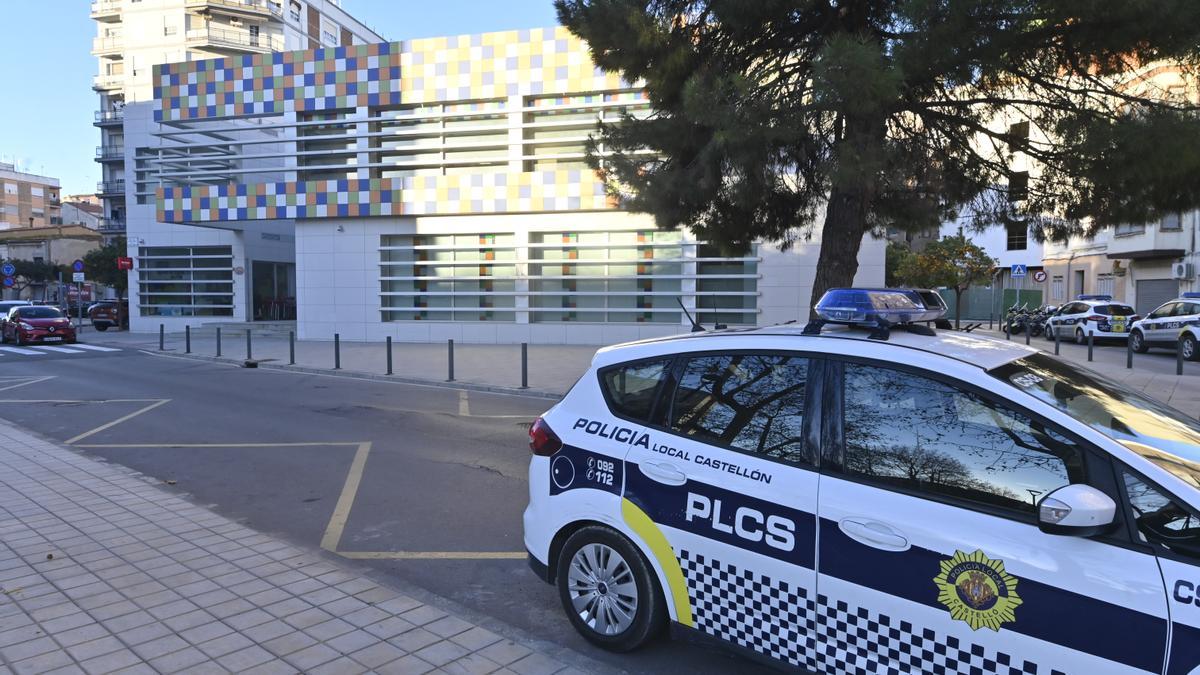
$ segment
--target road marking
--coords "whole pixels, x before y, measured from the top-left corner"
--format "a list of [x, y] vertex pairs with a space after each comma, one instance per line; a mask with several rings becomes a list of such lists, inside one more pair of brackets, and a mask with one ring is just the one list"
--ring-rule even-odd
[[78, 444], [74, 447], [87, 448], [262, 448], [285, 447], [316, 447], [320, 446], [343, 447], [354, 447], [362, 444], [355, 442], [303, 442], [281, 443], [168, 443], [112, 443], [90, 444]]
[[459, 416], [469, 417], [470, 415], [468, 393], [466, 390], [459, 390]]
[[362, 552], [340, 551], [333, 551], [341, 556], [352, 559], [387, 559], [410, 560], [491, 560], [524, 559], [528, 556], [526, 552], [488, 552], [430, 551], [404, 551], [386, 552], [366, 551]]
[[83, 439], [110, 428], [144, 413], [170, 402], [170, 399], [161, 399], [134, 412], [100, 426], [96, 428], [78, 435], [64, 442], [67, 445], [71, 445]]
[[9, 347], [6, 346], [0, 347], [0, 351], [26, 355], [46, 355], [42, 352], [18, 347]]
[[340, 540], [360, 485], [367, 458], [372, 446], [372, 442], [364, 442], [359, 444], [344, 484], [343, 488], [321, 541], [321, 547], [332, 552], [337, 552], [337, 546]]
[[[44, 376], [42, 377], [10, 377], [0, 378], [0, 391], [6, 391], [52, 379], [57, 376]], [[11, 381], [17, 380], [16, 384], [3, 384], [3, 381]]]
[[104, 347], [90, 344], [74, 343], [73, 348], [95, 351], [108, 352], [118, 352], [122, 350], [116, 348]]
[[67, 399], [0, 399], [0, 403], [26, 403], [49, 404], [59, 403], [70, 404], [103, 403], [129, 403], [136, 402], [145, 403], [163, 401], [163, 399], [109, 399], [89, 400]]
[[32, 347], [35, 349], [53, 351], [51, 352], [70, 353], [84, 353], [79, 350], [71, 348], [45, 345], [39, 345]]

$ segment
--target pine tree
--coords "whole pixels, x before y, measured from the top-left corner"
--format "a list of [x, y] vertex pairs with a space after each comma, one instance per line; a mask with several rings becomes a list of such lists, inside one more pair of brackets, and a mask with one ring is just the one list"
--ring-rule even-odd
[[[828, 288], [852, 284], [863, 235], [887, 226], [920, 231], [963, 213], [977, 226], [1021, 221], [1040, 238], [1085, 234], [1116, 223], [1145, 221], [1200, 205], [1200, 121], [1193, 91], [1180, 96], [1153, 89], [1130, 73], [1157, 63], [1200, 65], [1200, 3], [1196, 0], [555, 0], [560, 22], [590, 44], [597, 65], [644, 84], [656, 115], [601, 126], [591, 149], [591, 160], [630, 210], [652, 214], [660, 228], [689, 227], [701, 238], [737, 251], [760, 239], [788, 245], [809, 237], [820, 223], [822, 245], [811, 304]], [[1008, 174], [1014, 153], [1024, 153], [1039, 170], [1030, 178]]]

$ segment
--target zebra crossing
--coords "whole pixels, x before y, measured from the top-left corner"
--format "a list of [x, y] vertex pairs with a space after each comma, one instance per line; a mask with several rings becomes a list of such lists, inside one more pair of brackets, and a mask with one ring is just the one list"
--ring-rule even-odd
[[54, 354], [82, 354], [104, 352], [121, 352], [121, 349], [88, 344], [76, 343], [65, 345], [28, 345], [20, 346], [0, 345], [0, 357], [11, 355], [22, 356], [42, 356]]

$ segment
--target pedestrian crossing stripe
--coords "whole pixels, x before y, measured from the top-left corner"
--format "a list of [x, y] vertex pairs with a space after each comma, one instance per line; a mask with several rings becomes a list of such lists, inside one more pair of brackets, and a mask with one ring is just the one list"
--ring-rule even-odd
[[71, 348], [95, 351], [108, 352], [114, 352], [121, 351], [120, 349], [87, 344], [76, 343], [71, 345]]
[[45, 353], [34, 350], [18, 347], [0, 347], [0, 351], [25, 355], [42, 355]]
[[121, 349], [74, 343], [69, 346], [45, 345], [30, 345], [22, 347], [6, 346], [0, 346], [0, 355], [7, 353], [23, 355], [45, 355], [50, 352], [73, 354], [79, 354], [85, 351], [108, 352], [119, 352]]
[[65, 347], [53, 346], [36, 346], [34, 348], [49, 351], [63, 353], [83, 353], [82, 351]]

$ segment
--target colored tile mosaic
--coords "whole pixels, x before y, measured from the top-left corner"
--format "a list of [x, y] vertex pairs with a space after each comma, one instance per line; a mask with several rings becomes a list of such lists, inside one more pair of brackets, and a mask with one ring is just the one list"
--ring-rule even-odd
[[516, 173], [505, 172], [381, 179], [360, 179], [205, 186], [164, 187], [157, 190], [158, 221], [174, 223], [274, 219], [418, 215], [445, 215], [616, 209], [617, 202], [605, 192], [604, 185], [593, 171], [563, 170]]
[[562, 27], [411, 40], [404, 43], [400, 61], [403, 99], [406, 104], [463, 99], [492, 99], [518, 95], [537, 95], [633, 88], [617, 75], [603, 71], [593, 64], [587, 45]]
[[380, 43], [308, 50], [234, 56], [228, 58], [155, 65], [153, 71], [156, 121], [172, 121], [254, 114], [306, 111], [400, 104], [401, 97], [400, 43]]

